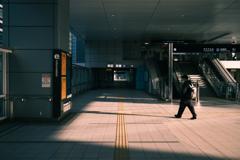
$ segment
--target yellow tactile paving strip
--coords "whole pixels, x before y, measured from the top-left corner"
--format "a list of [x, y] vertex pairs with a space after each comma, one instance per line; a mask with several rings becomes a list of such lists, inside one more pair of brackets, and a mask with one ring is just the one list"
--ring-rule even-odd
[[[167, 113], [171, 113], [171, 114], [176, 112], [169, 112], [155, 111], [133, 111], [135, 112], [129, 111], [118, 111], [118, 114], [132, 115], [133, 114], [156, 114]], [[198, 111], [198, 113], [234, 113], [239, 114], [240, 112], [226, 112], [228, 111], [224, 112], [210, 112], [212, 111], [208, 112], [203, 112], [199, 111], [201, 112]], [[187, 110], [186, 112], [188, 112]]]
[[125, 117], [124, 107], [123, 103], [122, 90], [120, 90], [119, 95], [118, 113], [117, 118], [116, 138], [115, 145], [114, 160], [129, 160], [130, 158], [129, 153], [128, 142], [126, 126]]

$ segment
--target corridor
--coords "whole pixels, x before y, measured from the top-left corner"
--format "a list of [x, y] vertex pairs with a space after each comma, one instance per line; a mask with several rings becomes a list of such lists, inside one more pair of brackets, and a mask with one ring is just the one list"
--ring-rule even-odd
[[195, 104], [195, 109], [198, 116], [196, 120], [189, 120], [192, 116], [187, 107], [181, 119], [173, 118], [178, 109], [178, 101], [170, 102], [160, 101], [152, 97], [147, 93], [141, 90], [127, 89], [99, 89], [97, 90], [91, 90], [73, 100], [73, 108], [70, 115], [60, 122], [15, 122], [0, 125], [0, 160], [25, 160], [29, 159], [40, 160], [48, 159], [53, 160], [110, 160], [114, 159], [151, 160], [240, 160], [240, 106], [237, 102], [233, 102], [220, 99], [203, 98], [199, 104]]

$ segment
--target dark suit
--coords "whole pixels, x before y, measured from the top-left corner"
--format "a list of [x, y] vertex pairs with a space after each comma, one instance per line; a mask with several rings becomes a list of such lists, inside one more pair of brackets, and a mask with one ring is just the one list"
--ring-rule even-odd
[[192, 90], [190, 86], [191, 85], [191, 81], [185, 81], [182, 86], [182, 97], [180, 102], [180, 106], [178, 111], [178, 115], [177, 113], [176, 117], [181, 118], [182, 115], [186, 107], [187, 106], [195, 119], [197, 115], [196, 114], [194, 108], [192, 104], [192, 98], [191, 94]]

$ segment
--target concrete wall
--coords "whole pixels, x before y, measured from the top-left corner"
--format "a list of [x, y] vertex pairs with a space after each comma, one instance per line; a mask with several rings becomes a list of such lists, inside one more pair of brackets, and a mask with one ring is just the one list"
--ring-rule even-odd
[[[10, 97], [52, 97], [52, 83], [50, 88], [42, 88], [42, 74], [48, 74], [52, 75], [52, 49], [60, 49], [68, 51], [69, 47], [69, 0], [3, 0], [4, 15], [3, 40], [3, 45], [14, 49], [13, 53], [9, 55], [9, 77]], [[14, 117], [20, 117], [27, 118], [25, 117], [38, 118], [52, 118], [52, 102], [50, 102], [46, 99], [38, 100], [32, 99], [25, 102], [17, 101], [19, 100], [14, 101]]]
[[[141, 53], [141, 46], [138, 44], [133, 43], [129, 42], [125, 43], [121, 41], [86, 41], [86, 67], [99, 68], [107, 68], [108, 63], [109, 64], [119, 64], [126, 65], [127, 68], [131, 68], [132, 64], [135, 69], [139, 66], [143, 66], [144, 65], [144, 61], [142, 60]], [[130, 54], [130, 56], [126, 56], [126, 54]]]

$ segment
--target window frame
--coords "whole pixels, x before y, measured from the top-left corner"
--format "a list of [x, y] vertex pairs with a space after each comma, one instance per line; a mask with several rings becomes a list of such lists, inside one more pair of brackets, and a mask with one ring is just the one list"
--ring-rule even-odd
[[8, 110], [7, 105], [8, 107], [8, 102], [6, 98], [7, 92], [7, 84], [8, 86], [7, 77], [7, 53], [12, 53], [12, 49], [6, 47], [0, 46], [0, 51], [2, 54], [2, 94], [0, 94], [0, 98], [3, 99], [4, 99], [3, 104], [3, 109], [4, 107], [3, 112], [4, 110], [3, 114], [4, 115], [0, 117], [0, 121], [6, 119], [8, 115]]

